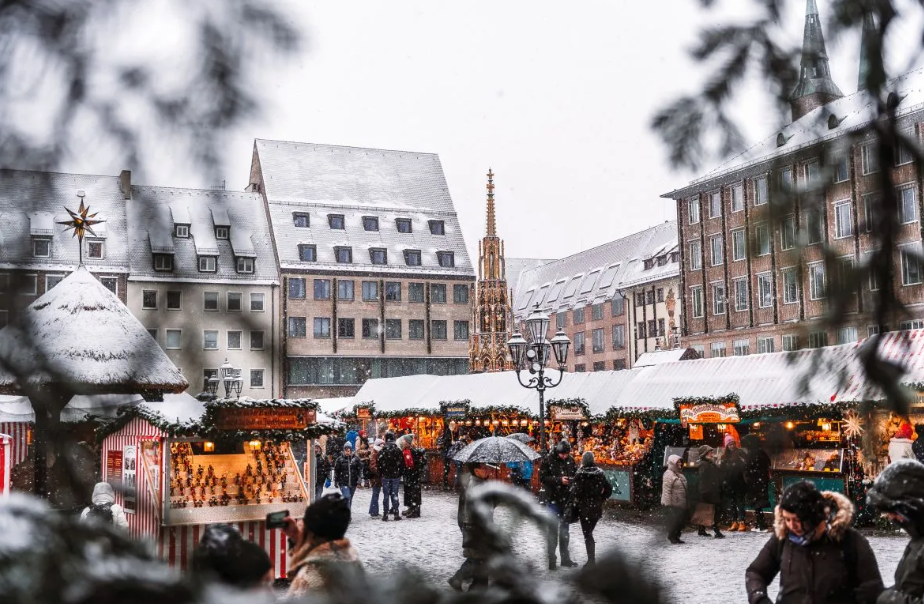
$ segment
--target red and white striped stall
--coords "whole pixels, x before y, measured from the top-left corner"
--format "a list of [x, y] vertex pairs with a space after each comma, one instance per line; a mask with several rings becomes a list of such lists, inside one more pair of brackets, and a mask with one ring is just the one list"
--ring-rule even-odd
[[11, 462], [10, 457], [12, 445], [12, 439], [9, 435], [0, 433], [0, 496], [4, 496], [9, 494], [10, 486], [10, 480]]
[[[179, 474], [177, 450], [195, 450], [195, 464], [222, 469], [222, 458], [234, 458], [238, 463], [259, 448], [259, 441], [247, 439], [237, 444], [240, 450], [231, 455], [209, 454], [217, 453], [216, 444], [203, 437], [173, 437], [157, 425], [194, 426], [204, 421], [205, 405], [188, 395], [165, 395], [164, 403], [144, 403], [138, 406], [139, 413], [115, 432], [105, 438], [102, 445], [102, 480], [113, 483], [117, 501], [125, 510], [132, 537], [154, 541], [159, 555], [173, 565], [184, 570], [188, 567], [206, 525], [225, 522], [237, 527], [244, 538], [253, 541], [265, 549], [273, 562], [276, 576], [285, 579], [287, 572], [287, 542], [282, 530], [266, 528], [265, 517], [268, 512], [288, 510], [294, 518], [303, 515], [309, 496], [294, 459], [286, 454], [281, 470], [293, 478], [288, 484], [288, 493], [297, 489], [298, 499], [284, 502], [277, 498], [259, 503], [249, 500], [241, 505], [232, 500], [221, 506], [208, 504], [203, 497], [198, 506], [189, 505], [177, 492], [197, 489], [181, 489], [186, 473]], [[308, 450], [313, 450], [309, 441]]]
[[31, 442], [34, 425], [34, 416], [29, 398], [22, 396], [12, 396], [0, 395], [0, 433], [7, 435], [10, 439], [9, 458], [11, 469], [26, 459]]

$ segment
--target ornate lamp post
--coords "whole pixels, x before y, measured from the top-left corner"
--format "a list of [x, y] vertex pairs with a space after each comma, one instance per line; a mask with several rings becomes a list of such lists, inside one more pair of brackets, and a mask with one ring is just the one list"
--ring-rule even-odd
[[[235, 393], [235, 397], [239, 397], [242, 387], [243, 381], [240, 374], [241, 370], [236, 370], [226, 358], [224, 365], [220, 366], [221, 380], [224, 385], [225, 394], [225, 398], [230, 398], [231, 392]], [[209, 387], [210, 392], [212, 388], [211, 379], [210, 377]], [[217, 377], [215, 387], [217, 391]]]
[[[540, 417], [539, 438], [540, 451], [544, 453], [546, 448], [545, 429], [545, 408], [544, 393], [547, 388], [553, 388], [560, 384], [564, 373], [571, 342], [561, 329], [550, 341], [545, 337], [550, 323], [548, 315], [540, 311], [538, 305], [525, 322], [531, 339], [530, 343], [517, 332], [507, 343], [520, 386], [535, 389], [539, 392], [539, 413]], [[545, 376], [544, 372], [550, 357], [550, 352], [554, 355], [558, 373], [557, 381]], [[529, 371], [530, 377], [525, 383], [520, 373], [525, 369]]]

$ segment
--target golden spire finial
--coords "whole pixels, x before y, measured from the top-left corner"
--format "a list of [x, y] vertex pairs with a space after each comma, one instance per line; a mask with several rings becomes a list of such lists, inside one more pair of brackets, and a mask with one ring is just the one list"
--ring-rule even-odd
[[98, 213], [89, 214], [89, 206], [84, 205], [84, 196], [83, 191], [77, 191], [80, 198], [80, 203], [77, 213], [65, 207], [72, 220], [63, 221], [59, 221], [58, 224], [63, 225], [68, 229], [73, 229], [73, 236], [77, 237], [79, 241], [79, 264], [82, 265], [82, 251], [83, 253], [82, 241], [86, 233], [96, 237], [96, 235], [91, 226], [105, 222], [105, 220], [99, 219], [95, 219]]
[[488, 182], [486, 187], [487, 189], [487, 222], [486, 235], [489, 237], [496, 237], [496, 226], [494, 202], [494, 195], [493, 172], [490, 167], [487, 174]]

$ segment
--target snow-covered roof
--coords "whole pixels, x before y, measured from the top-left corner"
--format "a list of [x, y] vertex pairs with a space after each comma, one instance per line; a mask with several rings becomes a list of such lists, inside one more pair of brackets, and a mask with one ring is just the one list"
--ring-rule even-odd
[[28, 398], [24, 396], [8, 395], [0, 395], [0, 423], [28, 423], [34, 421], [34, 413], [30, 402]]
[[[131, 235], [131, 265], [132, 277], [162, 280], [211, 281], [216, 279], [264, 283], [276, 283], [278, 279], [270, 234], [261, 195], [254, 193], [141, 186], [133, 186], [132, 199], [126, 203]], [[153, 253], [173, 254], [173, 272], [154, 271]], [[198, 255], [217, 256], [216, 273], [199, 272]], [[237, 273], [237, 256], [254, 258], [254, 273]], [[215, 226], [229, 226], [229, 239], [216, 239]], [[175, 237], [175, 228], [177, 224], [189, 226], [190, 237]]]
[[[69, 269], [78, 264], [79, 249], [71, 234], [55, 221], [69, 219], [63, 208], [76, 209], [81, 199], [77, 196], [78, 190], [84, 193], [83, 200], [106, 226], [95, 231], [99, 238], [105, 238], [103, 258], [96, 259], [84, 254], [84, 264], [94, 272], [127, 273], [129, 268], [128, 253], [128, 233], [125, 211], [126, 201], [121, 193], [119, 177], [10, 170], [0, 170], [0, 242], [0, 268], [17, 268], [50, 271]], [[35, 257], [33, 253], [33, 237], [51, 238], [49, 257]]]
[[[538, 302], [544, 312], [556, 312], [611, 300], [619, 290], [630, 285], [650, 282], [679, 275], [679, 262], [671, 262], [670, 253], [677, 247], [677, 226], [675, 221], [669, 221], [645, 230], [567, 257], [524, 270], [520, 275], [514, 289], [513, 311], [516, 319], [524, 319]], [[666, 264], [659, 266], [656, 261], [653, 266], [646, 269], [644, 260], [666, 256]]]
[[351, 396], [352, 397], [337, 397], [321, 399], [314, 399], [318, 406], [319, 412], [330, 415], [347, 412], [353, 408], [355, 398]]
[[[839, 138], [868, 124], [874, 118], [877, 100], [871, 97], [867, 91], [862, 90], [830, 102], [813, 110], [779, 131], [772, 134], [738, 155], [725, 162], [704, 176], [693, 181], [687, 186], [661, 196], [676, 199], [695, 192], [702, 184], [735, 172], [741, 168], [765, 162], [809, 146]], [[886, 89], [896, 92], [901, 100], [896, 115], [901, 116], [924, 108], [924, 68], [920, 68], [894, 79], [887, 84]], [[829, 118], [832, 114], [838, 122], [834, 128], [829, 128]], [[784, 140], [785, 144], [778, 145], [778, 140]]]
[[634, 363], [634, 367], [641, 367], [657, 365], [668, 362], [672, 362], [684, 360], [692, 360], [700, 357], [695, 350], [688, 348], [687, 349], [679, 348], [677, 349], [661, 350], [643, 353]]
[[0, 331], [0, 357], [11, 372], [0, 370], [0, 391], [10, 394], [20, 393], [22, 386], [15, 376], [21, 376], [31, 386], [58, 384], [80, 394], [131, 394], [147, 391], [181, 392], [188, 387], [187, 381], [144, 327], [129, 311], [123, 303], [83, 267], [78, 267], [57, 286], [48, 291], [23, 310], [12, 323]]
[[182, 424], [199, 420], [205, 412], [205, 404], [186, 392], [173, 394], [169, 393], [164, 395], [162, 402], [142, 402], [141, 405], [146, 411], [158, 414], [166, 421], [176, 424]]
[[[387, 273], [449, 275], [472, 277], [474, 272], [439, 159], [436, 154], [262, 140], [255, 140], [254, 164], [261, 172], [280, 264], [285, 269], [305, 268], [344, 271], [368, 271], [373, 266], [377, 272]], [[334, 246], [351, 247], [352, 263], [336, 263]], [[316, 245], [316, 261], [304, 262], [300, 259], [299, 245]], [[404, 250], [421, 251], [421, 266], [406, 266]], [[387, 254], [385, 265], [372, 265], [370, 249], [385, 249]], [[440, 267], [437, 252], [452, 252], [455, 267]], [[330, 229], [329, 215], [343, 215], [344, 229]], [[411, 219], [411, 233], [398, 232], [396, 219]], [[431, 234], [429, 220], [444, 222], [444, 234]], [[296, 227], [293, 220], [296, 213], [308, 215], [308, 227]], [[363, 217], [378, 218], [378, 230], [365, 230]]]

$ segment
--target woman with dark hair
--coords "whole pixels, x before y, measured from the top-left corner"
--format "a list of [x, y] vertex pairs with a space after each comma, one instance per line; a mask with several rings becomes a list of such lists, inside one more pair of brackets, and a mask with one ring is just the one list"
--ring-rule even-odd
[[775, 511], [775, 532], [746, 571], [746, 586], [749, 604], [773, 604], [767, 589], [778, 573], [780, 577], [779, 594], [775, 601], [779, 604], [801, 604], [807, 602], [822, 604], [875, 604], [884, 587], [876, 559], [866, 538], [851, 527], [855, 508], [845, 496], [834, 492], [819, 492], [811, 482], [803, 481], [792, 485], [785, 490]]
[[193, 555], [192, 566], [195, 574], [203, 578], [207, 578], [238, 589], [247, 590], [270, 586], [274, 580], [272, 564], [266, 551], [258, 545], [244, 539], [236, 528], [226, 524], [206, 525], [203, 536]]
[[349, 502], [340, 493], [332, 493], [324, 496], [306, 508], [301, 528], [292, 517], [286, 518], [285, 532], [290, 541], [290, 566], [293, 576], [288, 592], [289, 596], [301, 596], [317, 590], [324, 590], [329, 587], [330, 571], [335, 568], [341, 572], [362, 572], [362, 566], [357, 553], [345, 536], [351, 520]]

